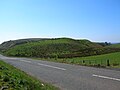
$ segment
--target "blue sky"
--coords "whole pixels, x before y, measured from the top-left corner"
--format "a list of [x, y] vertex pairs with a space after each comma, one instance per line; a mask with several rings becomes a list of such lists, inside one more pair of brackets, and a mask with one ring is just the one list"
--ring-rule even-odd
[[45, 38], [52, 37], [50, 38], [59, 37], [67, 37], [79, 39], [88, 39], [92, 41], [100, 41], [106, 42], [104, 41], [113, 42], [120, 42], [120, 0], [0, 0], [0, 43], [4, 41], [17, 39], [24, 38]]

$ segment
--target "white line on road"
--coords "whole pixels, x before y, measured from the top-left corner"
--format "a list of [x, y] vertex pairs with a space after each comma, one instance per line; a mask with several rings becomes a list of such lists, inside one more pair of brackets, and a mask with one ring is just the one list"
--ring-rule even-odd
[[120, 81], [120, 79], [110, 77], [104, 76], [94, 74], [91, 76], [96, 77], [107, 79], [113, 80]]
[[62, 68], [49, 65], [38, 63], [38, 65], [44, 66], [57, 69], [62, 70], [67, 70], [63, 68]]
[[31, 61], [23, 60], [19, 60], [21, 61], [29, 63], [31, 63]]

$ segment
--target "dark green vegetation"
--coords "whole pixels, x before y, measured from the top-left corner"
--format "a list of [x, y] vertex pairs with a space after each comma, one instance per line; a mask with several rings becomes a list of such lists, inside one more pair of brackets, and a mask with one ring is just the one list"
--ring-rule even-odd
[[[19, 44], [13, 44], [15, 45], [10, 44], [10, 45], [6, 43], [10, 43], [8, 42], [4, 43], [0, 46], [3, 47], [8, 47], [7, 49], [5, 48], [1, 48], [2, 53], [6, 54], [4, 55], [12, 56], [27, 57], [31, 57], [48, 58], [65, 58], [82, 57], [96, 55], [104, 54], [109, 53], [116, 52], [120, 51], [120, 48], [111, 48], [107, 47], [109, 44], [104, 46], [100, 44], [91, 42], [92, 41], [86, 40], [76, 40], [68, 38], [59, 38], [55, 39], [42, 39], [35, 41], [28, 41], [23, 43], [23, 42]], [[19, 41], [18, 39], [17, 43]], [[12, 41], [15, 42], [17, 41]], [[5, 45], [7, 44], [8, 46]]]
[[56, 88], [52, 86], [41, 82], [32, 77], [17, 69], [10, 65], [5, 63], [2, 61], [0, 61], [0, 90], [57, 90]]

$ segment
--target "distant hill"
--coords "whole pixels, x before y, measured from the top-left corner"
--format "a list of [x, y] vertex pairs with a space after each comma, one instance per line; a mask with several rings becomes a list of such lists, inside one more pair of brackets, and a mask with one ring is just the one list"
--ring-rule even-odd
[[12, 56], [28, 57], [32, 57], [49, 58], [68, 58], [79, 57], [95, 55], [103, 54], [107, 53], [116, 52], [120, 51], [120, 49], [108, 48], [105, 47], [99, 44], [92, 42], [88, 40], [77, 40], [69, 38], [63, 38], [47, 39], [43, 39], [40, 38], [36, 39], [23, 39], [12, 41], [5, 42], [0, 45], [1, 49], [1, 50], [5, 55]]
[[106, 42], [95, 42], [98, 44], [105, 47], [105, 46], [109, 46], [113, 44], [109, 42], [110, 43]]
[[107, 46], [110, 48], [120, 48], [120, 43], [116, 43], [118, 44], [114, 44]]
[[17, 45], [19, 45], [31, 42], [36, 42], [42, 40], [46, 40], [48, 38], [30, 38], [26, 39], [22, 39], [16, 40], [12, 40], [4, 42], [0, 45], [0, 50], [8, 50], [8, 49]]

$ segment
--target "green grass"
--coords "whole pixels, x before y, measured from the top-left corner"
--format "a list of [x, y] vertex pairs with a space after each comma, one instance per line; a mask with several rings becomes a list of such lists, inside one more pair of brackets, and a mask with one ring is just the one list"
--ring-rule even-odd
[[41, 82], [38, 80], [30, 76], [23, 72], [18, 69], [17, 69], [10, 65], [0, 60], [0, 90], [56, 90], [58, 89], [48, 84]]
[[117, 53], [113, 53], [101, 55], [92, 56], [77, 58], [67, 59], [67, 61], [70, 61], [74, 63], [85, 65], [95, 65], [96, 67], [96, 65], [100, 66], [98, 65], [103, 66], [107, 66], [108, 65], [108, 61], [109, 59], [109, 63], [111, 67], [120, 67], [120, 52], [115, 52]]
[[109, 67], [117, 67], [120, 68], [120, 52], [115, 52], [117, 53], [113, 53], [107, 54], [99, 55], [84, 57], [70, 58], [68, 58], [64, 59], [66, 58], [62, 59], [52, 59], [48, 58], [48, 59], [41, 58], [37, 58], [35, 59], [39, 59], [51, 61], [63, 63], [76, 64], [82, 65], [93, 66], [104, 67], [108, 67], [108, 62], [106, 61], [109, 60], [109, 62], [110, 66]]

